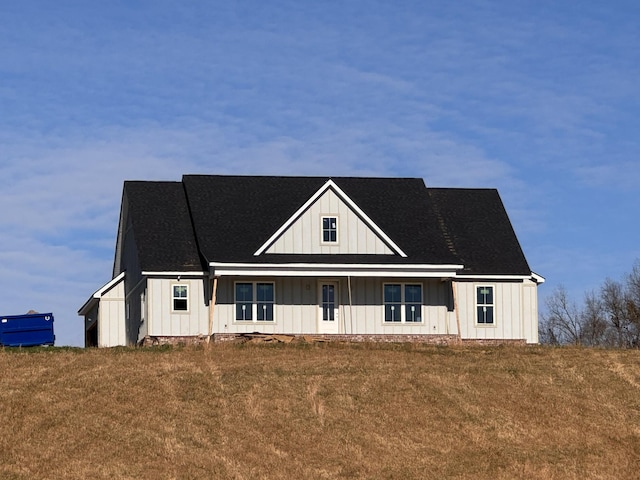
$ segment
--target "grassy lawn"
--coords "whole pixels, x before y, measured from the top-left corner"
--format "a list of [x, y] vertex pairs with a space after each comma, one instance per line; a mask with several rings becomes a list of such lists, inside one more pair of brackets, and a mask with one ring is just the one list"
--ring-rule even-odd
[[490, 479], [503, 478], [613, 479], [640, 478], [640, 351], [531, 347], [439, 347], [413, 345], [327, 344], [230, 344], [205, 347], [91, 350], [72, 349], [0, 350], [0, 479], [178, 479], [219, 478], [223, 479], [446, 478]]

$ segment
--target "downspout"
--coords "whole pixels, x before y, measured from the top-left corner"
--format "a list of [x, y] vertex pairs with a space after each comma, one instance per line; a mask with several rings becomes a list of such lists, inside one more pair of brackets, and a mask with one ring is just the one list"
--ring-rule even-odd
[[211, 299], [209, 307], [209, 314], [208, 333], [207, 337], [206, 342], [209, 343], [212, 335], [214, 315], [214, 313], [217, 297], [217, 293], [218, 277], [214, 275], [212, 282], [212, 290]]
[[457, 289], [456, 282], [452, 280], [451, 282], [452, 286], [453, 297], [454, 309], [456, 316], [457, 329], [457, 333], [460, 343], [462, 340], [460, 322], [459, 312], [457, 300]]
[[[348, 276], [348, 286], [349, 302], [350, 322], [350, 333], [353, 334], [353, 318], [352, 299], [351, 278], [351, 276]], [[346, 324], [345, 326], [345, 331], [346, 329]]]

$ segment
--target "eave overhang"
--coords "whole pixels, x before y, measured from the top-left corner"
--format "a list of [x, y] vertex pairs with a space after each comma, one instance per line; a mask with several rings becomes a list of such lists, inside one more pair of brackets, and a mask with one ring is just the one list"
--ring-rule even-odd
[[495, 281], [518, 281], [531, 280], [539, 284], [544, 283], [545, 279], [539, 275], [538, 275], [533, 272], [528, 275], [511, 275], [489, 274], [477, 274], [473, 275], [465, 274], [460, 274], [456, 276], [456, 280], [466, 280]]
[[329, 264], [307, 263], [232, 263], [210, 262], [211, 276], [246, 276], [263, 277], [274, 276], [307, 277], [329, 276], [342, 277], [378, 277], [429, 278], [455, 278], [458, 270], [462, 269], [464, 265], [441, 265], [419, 264], [408, 265], [384, 264]]
[[104, 285], [93, 294], [78, 311], [78, 315], [85, 315], [97, 302], [98, 304], [100, 298], [114, 286], [124, 279], [126, 272], [122, 272]]
[[187, 271], [142, 271], [141, 274], [148, 277], [193, 277], [197, 278], [205, 276], [209, 276], [207, 272]]

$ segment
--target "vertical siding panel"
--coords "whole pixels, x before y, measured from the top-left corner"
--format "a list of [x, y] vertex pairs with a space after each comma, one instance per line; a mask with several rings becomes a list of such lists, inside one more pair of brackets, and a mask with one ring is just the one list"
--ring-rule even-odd
[[300, 227], [295, 233], [301, 240], [302, 246], [301, 251], [312, 251], [312, 244], [313, 232], [311, 226], [311, 217], [308, 215], [303, 215], [303, 216], [298, 223]]
[[[326, 254], [353, 253], [390, 254], [393, 253], [361, 219], [332, 191], [327, 191], [278, 238], [271, 247], [267, 249], [267, 253], [322, 253]], [[339, 218], [338, 233], [339, 237], [338, 245], [323, 245], [321, 241], [321, 225], [320, 220], [322, 215], [335, 215]]]

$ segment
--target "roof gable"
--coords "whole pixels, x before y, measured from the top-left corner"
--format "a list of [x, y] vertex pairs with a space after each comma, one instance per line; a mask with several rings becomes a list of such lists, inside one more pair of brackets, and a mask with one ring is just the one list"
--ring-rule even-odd
[[[333, 180], [329, 179], [253, 254], [257, 256], [266, 253], [307, 254], [377, 254], [406, 256], [399, 246], [368, 217], [362, 210]], [[336, 245], [330, 245], [322, 242], [321, 220], [327, 216], [338, 219]]]
[[[211, 263], [282, 264], [353, 264], [464, 265], [461, 275], [527, 275], [531, 272], [497, 191], [490, 189], [427, 188], [422, 179], [406, 178], [224, 176], [208, 175], [184, 175], [182, 182], [124, 182], [123, 210], [129, 218], [117, 241], [135, 249], [142, 271], [204, 271]], [[296, 224], [326, 195], [337, 199], [362, 228], [367, 231], [388, 250], [349, 248], [331, 252], [271, 248], [297, 228]]]
[[[184, 175], [183, 180], [198, 245], [206, 262], [285, 263], [305, 262], [320, 263], [379, 263], [458, 264], [457, 259], [448, 248], [434, 215], [424, 182], [416, 178], [311, 177]], [[308, 201], [324, 192], [323, 187], [339, 191], [359, 215], [382, 238], [388, 237], [390, 247], [394, 245], [406, 255], [328, 254], [286, 254], [264, 253], [255, 255], [285, 224], [296, 218]]]

